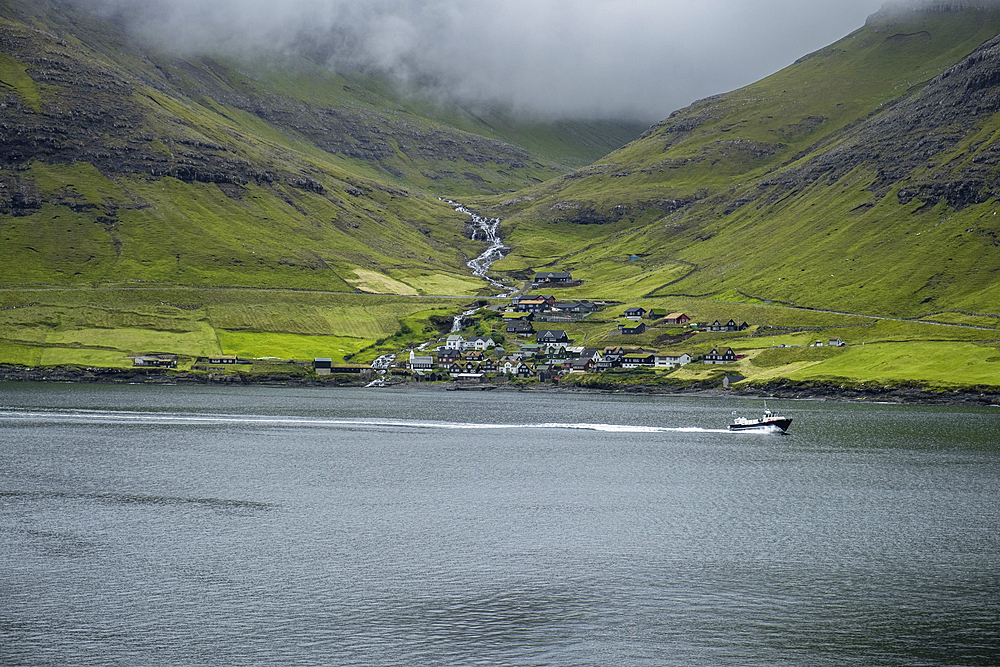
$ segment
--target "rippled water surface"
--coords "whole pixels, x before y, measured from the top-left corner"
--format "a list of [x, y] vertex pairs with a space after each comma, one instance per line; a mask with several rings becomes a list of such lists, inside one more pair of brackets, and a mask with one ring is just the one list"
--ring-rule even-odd
[[731, 409], [749, 416], [762, 406], [755, 400], [379, 389], [356, 390], [0, 384], [0, 665], [997, 665], [1000, 656], [1000, 410], [804, 402], [769, 404], [794, 418], [788, 436], [728, 432]]

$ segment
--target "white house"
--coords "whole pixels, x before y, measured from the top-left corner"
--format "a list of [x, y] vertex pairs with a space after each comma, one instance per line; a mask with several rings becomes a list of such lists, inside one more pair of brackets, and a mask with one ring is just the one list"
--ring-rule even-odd
[[450, 334], [447, 338], [443, 349], [462, 350], [464, 346], [465, 340], [460, 334]]
[[410, 359], [410, 370], [432, 370], [434, 367], [434, 358], [430, 356], [415, 356]]
[[693, 361], [693, 357], [689, 354], [685, 353], [679, 356], [661, 355], [656, 355], [654, 361], [654, 366], [658, 368], [671, 368], [683, 366]]
[[655, 360], [654, 354], [633, 353], [631, 354], [626, 354], [622, 359], [622, 368], [631, 369], [642, 367], [649, 367], [654, 366]]
[[496, 346], [495, 341], [489, 337], [477, 337], [464, 342], [462, 346], [462, 350], [477, 350], [484, 351]]

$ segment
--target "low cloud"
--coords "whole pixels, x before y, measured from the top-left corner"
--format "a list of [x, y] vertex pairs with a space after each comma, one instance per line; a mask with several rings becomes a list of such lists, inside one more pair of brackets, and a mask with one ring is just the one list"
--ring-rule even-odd
[[335, 67], [360, 67], [385, 72], [400, 82], [463, 102], [507, 105], [518, 110], [553, 117], [625, 117], [655, 121], [699, 98], [751, 83], [836, 40], [863, 25], [866, 17], [879, 9], [882, 0], [842, 0], [836, 3], [808, 0], [703, 0], [697, 3], [673, 0], [240, 0], [76, 0], [91, 9], [121, 19], [135, 35], [167, 48], [187, 54], [226, 52], [241, 56], [306, 50]]

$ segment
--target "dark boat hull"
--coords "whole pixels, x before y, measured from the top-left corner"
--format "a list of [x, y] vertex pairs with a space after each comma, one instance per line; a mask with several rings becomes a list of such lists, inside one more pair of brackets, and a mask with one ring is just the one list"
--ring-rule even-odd
[[786, 432], [790, 425], [792, 420], [791, 418], [777, 418], [775, 419], [761, 420], [748, 424], [729, 424], [729, 430], [734, 431], [773, 430], [777, 429], [782, 432]]

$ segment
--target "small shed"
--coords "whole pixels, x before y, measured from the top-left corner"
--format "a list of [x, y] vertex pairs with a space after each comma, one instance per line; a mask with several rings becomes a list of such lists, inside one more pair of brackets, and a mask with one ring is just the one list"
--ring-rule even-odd
[[332, 372], [332, 358], [314, 358], [313, 365], [314, 372], [318, 375], [330, 375]]

